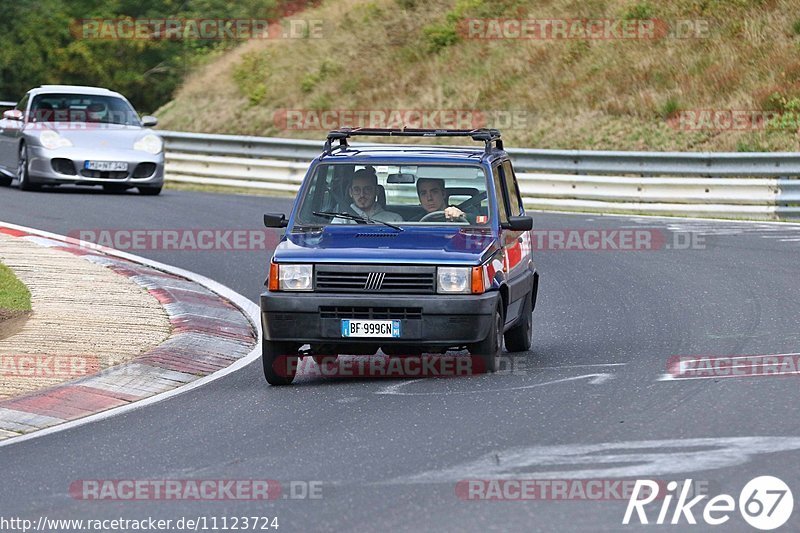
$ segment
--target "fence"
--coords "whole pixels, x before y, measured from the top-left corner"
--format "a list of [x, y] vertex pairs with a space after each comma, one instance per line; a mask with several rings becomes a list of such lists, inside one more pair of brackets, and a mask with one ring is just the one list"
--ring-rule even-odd
[[[759, 219], [800, 219], [800, 153], [677, 153], [509, 149], [517, 174], [526, 207], [532, 209]], [[263, 189], [285, 194], [297, 191], [311, 159], [321, 154], [323, 140], [315, 141], [243, 136], [200, 134], [160, 131], [166, 142], [167, 180], [212, 185]]]

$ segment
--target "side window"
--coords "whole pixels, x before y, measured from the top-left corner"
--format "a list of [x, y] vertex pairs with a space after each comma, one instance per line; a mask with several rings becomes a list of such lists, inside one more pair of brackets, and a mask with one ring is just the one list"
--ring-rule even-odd
[[301, 217], [307, 220], [314, 218], [311, 212], [319, 210], [323, 211], [336, 209], [336, 203], [330, 192], [330, 185], [333, 175], [333, 168], [329, 165], [320, 165], [316, 172], [316, 176], [311, 182], [309, 189], [306, 194], [307, 201], [303, 202]]
[[502, 166], [509, 204], [508, 209], [509, 216], [517, 216], [521, 215], [521, 201], [512, 166], [510, 161], [507, 160], [503, 162]]
[[26, 113], [27, 103], [28, 105], [29, 96], [27, 93], [20, 102], [18, 102], [15, 108], [16, 109], [24, 113]]
[[492, 166], [492, 171], [496, 193], [496, 197], [501, 223], [508, 221], [505, 196], [503, 192], [503, 179], [500, 165]]

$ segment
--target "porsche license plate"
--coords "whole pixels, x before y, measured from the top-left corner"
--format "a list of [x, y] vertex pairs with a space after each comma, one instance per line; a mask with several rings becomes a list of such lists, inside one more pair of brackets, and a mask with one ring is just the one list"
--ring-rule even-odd
[[88, 170], [107, 171], [128, 171], [128, 163], [119, 161], [86, 161], [84, 167], [84, 168]]

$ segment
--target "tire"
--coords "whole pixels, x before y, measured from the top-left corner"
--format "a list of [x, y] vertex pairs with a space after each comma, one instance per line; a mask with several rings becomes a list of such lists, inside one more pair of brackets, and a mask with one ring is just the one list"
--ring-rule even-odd
[[295, 378], [299, 359], [297, 352], [297, 347], [294, 343], [277, 342], [266, 340], [262, 340], [262, 361], [263, 369], [266, 381], [271, 385], [278, 386], [282, 386], [291, 384]]
[[8, 177], [0, 176], [0, 186], [8, 186], [12, 183], [13, 179]]
[[31, 183], [28, 167], [27, 149], [24, 143], [20, 148], [17, 172], [18, 186], [20, 190], [27, 191], [39, 190], [40, 186], [37, 184]]
[[507, 351], [512, 352], [522, 352], [527, 351], [531, 348], [532, 326], [532, 294], [527, 294], [525, 298], [525, 303], [523, 307], [521, 321], [516, 325], [505, 333], [504, 338]]
[[477, 373], [492, 373], [498, 370], [500, 361], [499, 360], [502, 353], [503, 333], [504, 321], [499, 304], [496, 309], [490, 330], [487, 336], [483, 341], [474, 344], [469, 347], [472, 358], [474, 371]]
[[160, 194], [162, 190], [162, 186], [154, 187], [148, 187], [138, 186], [138, 190], [141, 195], [148, 196], [156, 196]]

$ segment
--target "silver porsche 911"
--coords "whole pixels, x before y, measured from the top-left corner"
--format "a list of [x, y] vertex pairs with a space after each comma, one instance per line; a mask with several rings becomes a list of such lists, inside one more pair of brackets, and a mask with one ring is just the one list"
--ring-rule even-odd
[[162, 139], [150, 129], [158, 123], [155, 117], [145, 116], [140, 119], [133, 107], [121, 94], [102, 88], [74, 86], [46, 85], [30, 91], [10, 110], [5, 111], [0, 122], [0, 185], [10, 185], [15, 178], [21, 190], [34, 190], [43, 185], [77, 184], [90, 185], [102, 185], [106, 190], [119, 191], [135, 187], [143, 195], [158, 195], [162, 189], [164, 178], [164, 156]]

